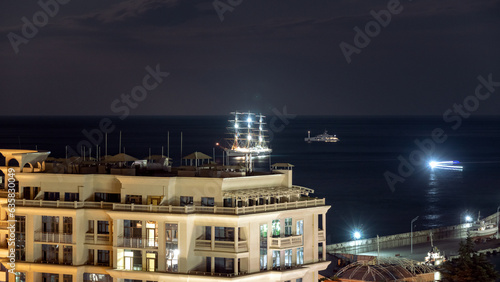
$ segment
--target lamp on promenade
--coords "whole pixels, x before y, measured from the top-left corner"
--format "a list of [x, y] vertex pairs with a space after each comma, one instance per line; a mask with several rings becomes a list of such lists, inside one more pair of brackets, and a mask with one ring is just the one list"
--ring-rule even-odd
[[355, 231], [353, 234], [353, 238], [355, 239], [355, 254], [357, 254], [357, 239], [358, 241], [361, 237], [361, 233], [359, 231]]
[[411, 222], [411, 254], [413, 254], [413, 225], [416, 220], [418, 220], [419, 216], [415, 217]]

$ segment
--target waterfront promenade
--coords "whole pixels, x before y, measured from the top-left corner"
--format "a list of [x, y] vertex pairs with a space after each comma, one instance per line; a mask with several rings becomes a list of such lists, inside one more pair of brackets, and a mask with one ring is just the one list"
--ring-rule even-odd
[[[431, 248], [431, 243], [420, 243], [418, 244], [414, 244], [413, 249], [413, 254], [411, 254], [411, 246], [404, 246], [384, 249], [380, 251], [380, 257], [400, 257], [414, 260], [419, 261], [424, 261], [425, 257], [427, 253]], [[446, 239], [435, 241], [434, 244], [441, 252], [443, 254], [447, 257], [458, 255], [459, 244], [461, 240], [466, 240], [463, 238], [455, 238], [451, 239]], [[475, 249], [479, 251], [480, 250], [486, 250], [491, 249], [500, 248], [500, 240], [495, 239], [484, 243], [477, 243]], [[366, 252], [358, 253], [358, 255], [364, 255], [377, 256], [377, 251]]]

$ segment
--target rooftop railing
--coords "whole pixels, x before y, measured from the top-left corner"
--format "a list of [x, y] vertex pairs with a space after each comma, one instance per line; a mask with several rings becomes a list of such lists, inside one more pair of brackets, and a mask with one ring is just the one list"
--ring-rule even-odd
[[321, 206], [325, 206], [325, 199], [310, 199], [291, 202], [278, 203], [243, 207], [237, 207], [197, 206], [193, 205], [183, 206], [174, 206], [172, 205], [166, 206], [131, 204], [126, 204], [103, 202], [72, 202], [58, 201], [36, 200], [26, 200], [24, 199], [16, 201], [16, 206], [29, 207], [56, 208], [77, 209], [81, 208], [100, 209], [105, 209], [119, 211], [150, 212], [161, 213], [201, 213], [224, 214], [247, 214], [274, 211], [303, 208]]

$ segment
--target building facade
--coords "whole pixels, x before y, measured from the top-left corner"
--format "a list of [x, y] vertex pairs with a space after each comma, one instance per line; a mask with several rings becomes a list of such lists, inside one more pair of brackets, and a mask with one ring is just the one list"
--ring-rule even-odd
[[[101, 174], [60, 174], [44, 172], [45, 164], [43, 157], [34, 158], [33, 154], [40, 153], [31, 151], [13, 153], [8, 150], [0, 150], [9, 165], [13, 157], [22, 167], [1, 167], [3, 178], [1, 221], [1, 257], [6, 281], [135, 281], [280, 281], [307, 282], [318, 281], [318, 271], [326, 269], [326, 213], [330, 207], [325, 204], [325, 200], [309, 197], [313, 190], [292, 184], [292, 170], [288, 168], [275, 169], [271, 173], [230, 177], [162, 177]], [[14, 214], [11, 198], [15, 196]], [[13, 264], [11, 256], [12, 252], [16, 253]], [[10, 227], [14, 219], [16, 228]]]

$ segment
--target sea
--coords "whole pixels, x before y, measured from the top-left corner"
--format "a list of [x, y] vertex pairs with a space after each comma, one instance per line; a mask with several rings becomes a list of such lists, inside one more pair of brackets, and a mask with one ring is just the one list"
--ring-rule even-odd
[[[269, 115], [267, 119], [269, 145], [273, 150], [271, 159], [256, 159], [256, 169], [267, 169], [270, 163], [284, 162], [293, 164], [293, 184], [315, 189], [313, 196], [324, 198], [331, 207], [327, 215], [327, 244], [351, 240], [354, 230], [361, 232], [363, 238], [410, 232], [412, 218], [419, 217], [414, 223], [414, 230], [421, 230], [462, 223], [467, 214], [474, 218], [495, 213], [500, 204], [500, 116], [473, 116], [466, 118], [458, 117], [450, 123], [436, 116], [277, 116]], [[78, 151], [85, 145], [92, 147], [91, 152], [94, 157], [97, 148], [88, 141], [95, 141], [100, 144], [101, 156], [105, 153], [103, 131], [108, 131], [107, 154], [118, 154], [120, 133], [122, 151], [137, 158], [148, 156], [150, 149], [152, 154], [168, 154], [173, 160], [175, 165], [179, 165], [181, 157], [197, 150], [211, 156], [215, 154], [216, 161], [222, 162], [222, 147], [227, 146], [229, 115], [216, 116], [131, 116], [124, 118], [107, 116], [48, 116], [0, 117], [0, 148], [49, 150], [54, 157], [65, 157], [66, 145], [70, 152]], [[335, 143], [305, 142], [308, 130], [313, 137], [326, 131], [337, 136], [340, 141]], [[455, 161], [462, 169], [432, 168], [427, 164], [431, 161]]]

